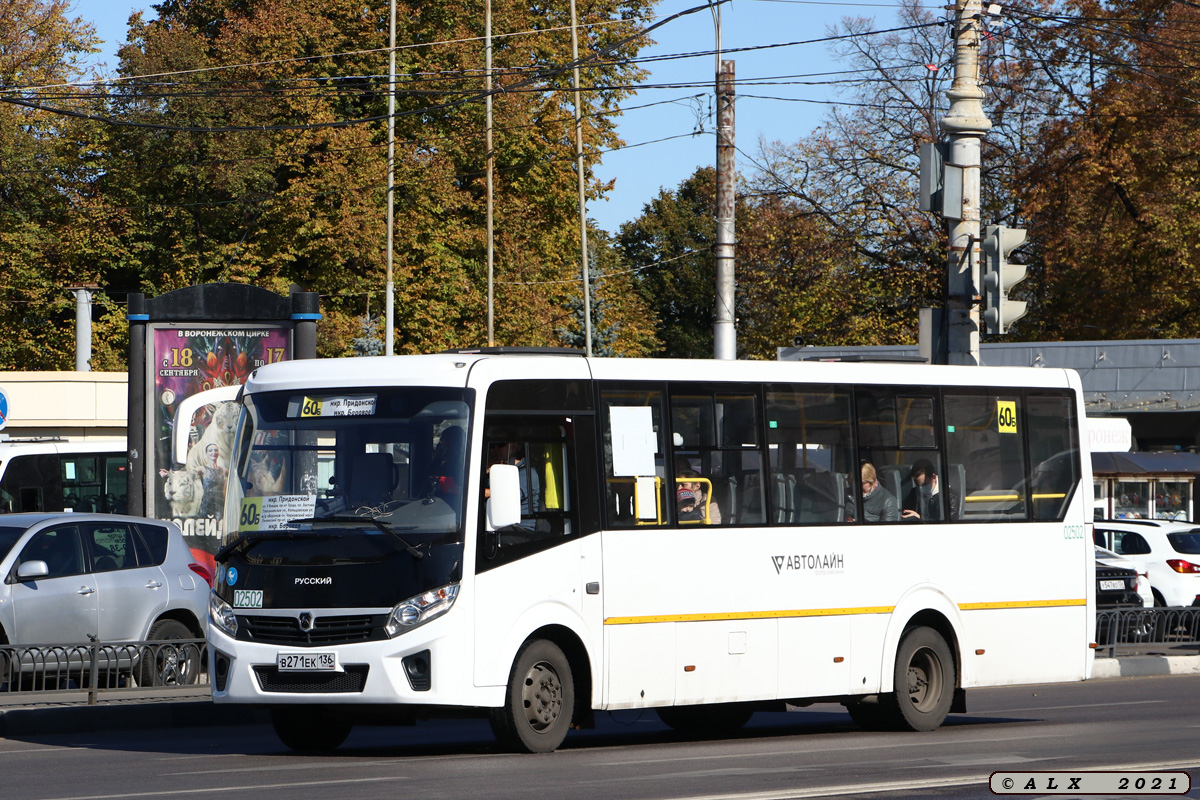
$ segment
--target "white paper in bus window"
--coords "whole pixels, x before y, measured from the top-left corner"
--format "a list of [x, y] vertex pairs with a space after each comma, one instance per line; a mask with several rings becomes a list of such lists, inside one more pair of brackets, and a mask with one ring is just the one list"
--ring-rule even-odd
[[655, 454], [657, 450], [657, 443], [653, 428], [652, 409], [646, 406], [632, 407], [620, 407], [614, 406], [609, 408], [612, 441], [613, 477], [653, 476], [655, 472]]
[[638, 519], [649, 520], [657, 520], [657, 498], [656, 481], [654, 477], [637, 477], [636, 482], [636, 497], [635, 501]]

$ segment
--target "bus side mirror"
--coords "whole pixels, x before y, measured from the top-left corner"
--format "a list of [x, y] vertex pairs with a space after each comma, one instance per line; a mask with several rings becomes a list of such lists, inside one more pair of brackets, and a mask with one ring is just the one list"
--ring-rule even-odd
[[521, 503], [519, 469], [514, 465], [497, 464], [489, 468], [489, 497], [487, 503], [488, 529], [496, 530], [518, 525], [521, 519]]

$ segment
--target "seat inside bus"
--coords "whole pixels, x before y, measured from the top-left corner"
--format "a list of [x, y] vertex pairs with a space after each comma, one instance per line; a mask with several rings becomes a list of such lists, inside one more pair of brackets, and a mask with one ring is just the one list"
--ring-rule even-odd
[[350, 471], [347, 489], [351, 505], [374, 505], [392, 499], [392, 493], [396, 485], [396, 472], [392, 454], [385, 452], [355, 453], [350, 462]]

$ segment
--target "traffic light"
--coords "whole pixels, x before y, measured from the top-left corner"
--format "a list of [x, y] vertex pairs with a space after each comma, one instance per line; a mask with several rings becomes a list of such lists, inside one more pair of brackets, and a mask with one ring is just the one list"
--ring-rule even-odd
[[995, 225], [988, 225], [982, 245], [984, 254], [983, 265], [983, 282], [987, 307], [983, 315], [986, 332], [990, 334], [1004, 334], [1011, 324], [1026, 314], [1027, 302], [1009, 299], [1010, 289], [1026, 277], [1026, 266], [1021, 264], [1009, 264], [1007, 260], [1010, 253], [1026, 241], [1027, 230]]

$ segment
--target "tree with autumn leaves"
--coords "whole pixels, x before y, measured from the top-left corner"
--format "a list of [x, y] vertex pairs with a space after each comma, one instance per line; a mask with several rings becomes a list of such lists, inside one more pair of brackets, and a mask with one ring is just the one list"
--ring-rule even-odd
[[[223, 281], [246, 282], [285, 294], [293, 284], [322, 295], [319, 353], [348, 354], [362, 315], [383, 306], [387, 144], [387, 2], [327, 0], [166, 0], [153, 21], [134, 18], [121, 58], [119, 79], [78, 94], [81, 121], [70, 143], [90, 167], [69, 223], [101, 243], [80, 273], [113, 294], [135, 291], [157, 294], [187, 285]], [[396, 351], [421, 352], [486, 342], [485, 149], [483, 7], [446, 2], [400, 3], [398, 17], [395, 225]], [[532, 7], [498, 0], [493, 3], [494, 33], [495, 272], [497, 340], [506, 344], [559, 345], [558, 329], [570, 318], [569, 301], [580, 293], [573, 111], [570, 87], [570, 25], [566, 7]], [[616, 145], [616, 106], [642, 74], [629, 60], [645, 42], [646, 0], [599, 0], [579, 6], [583, 73], [599, 89], [582, 95], [589, 196], [598, 197], [606, 188], [589, 175], [600, 151]], [[645, 310], [614, 296], [610, 317], [638, 319]], [[52, 119], [55, 99], [31, 89], [25, 94]], [[53, 16], [63, 9], [27, 0]], [[10, 73], [6, 83], [29, 85]]]
[[[131, 290], [154, 294], [197, 283], [238, 280], [285, 293], [293, 284], [322, 294], [321, 355], [349, 354], [364, 320], [382, 310], [386, 143], [386, 2], [337, 0], [165, 0], [154, 21], [135, 19], [115, 82], [68, 85], [95, 41], [87, 25], [68, 17], [66, 0], [0, 0], [0, 211], [0, 262], [5, 274], [0, 312], [12, 335], [0, 342], [0, 366], [57, 369], [70, 365], [74, 283], [98, 283], [94, 367], [120, 369], [126, 344], [121, 298]], [[1053, 339], [1196, 336], [1191, 308], [1200, 290], [1195, 251], [1194, 66], [1195, 7], [1165, 0], [1063, 0], [989, 19], [983, 56], [992, 129], [984, 143], [984, 221], [1029, 228], [1030, 277], [1020, 288], [1032, 304], [1014, 336]], [[795, 339], [814, 344], [879, 344], [913, 341], [918, 307], [941, 302], [946, 244], [941, 220], [916, 210], [916, 154], [921, 142], [935, 139], [948, 83], [949, 41], [941, 19], [904, 0], [900, 29], [877, 35], [868, 20], [846, 20], [834, 40], [857, 77], [846, 100], [820, 128], [797, 142], [769, 144], [743, 168], [737, 216], [739, 355], [764, 359]], [[483, 342], [486, 313], [482, 5], [400, 3], [397, 99], [396, 351], [421, 352]], [[566, 9], [525, 7], [495, 2], [496, 341], [507, 344], [560, 344], [581, 336], [578, 224]], [[603, 310], [604, 345], [618, 354], [709, 355], [712, 335], [712, 170], [706, 168], [655, 199], [614, 237], [592, 230], [595, 304]], [[617, 140], [614, 114], [641, 74], [632, 63], [653, 5], [647, 0], [597, 0], [583, 6], [586, 154], [588, 168]], [[589, 178], [591, 198], [608, 188]]]
[[1043, 135], [1023, 160], [1016, 194], [1036, 249], [1030, 292], [1033, 312], [1022, 333], [1054, 339], [1169, 338], [1200, 337], [1200, 214], [1200, 166], [1195, 155], [1200, 145], [1195, 109], [1200, 98], [1200, 9], [1188, 2], [1122, 2], [1110, 3], [1072, 2], [1063, 18], [1037, 22], [1042, 41], [1061, 50], [1070, 45], [1089, 54], [1070, 84], [1064, 79], [1060, 104], [1066, 111], [1043, 127]]
[[[987, 18], [982, 50], [987, 112], [994, 125], [984, 141], [982, 221], [1029, 229], [1028, 278], [1015, 292], [1031, 309], [1006, 338], [1031, 340], [1200, 337], [1200, 273], [1196, 205], [1200, 203], [1200, 170], [1194, 156], [1200, 136], [1193, 122], [1197, 95], [1197, 5], [1164, 0], [1124, 0], [1114, 3], [1073, 0], [1005, 10], [1005, 18]], [[900, 29], [875, 36], [872, 20], [848, 19], [830, 35], [853, 76], [848, 97], [813, 133], [795, 142], [767, 143], [746, 176], [738, 209], [738, 330], [741, 356], [774, 358], [774, 347], [792, 344], [891, 344], [915, 341], [919, 306], [941, 304], [948, 247], [942, 220], [916, 208], [919, 145], [939, 138], [938, 122], [945, 113], [951, 50], [943, 19], [906, 0], [900, 7]], [[771, 250], [790, 239], [802, 242], [799, 272], [785, 250]], [[634, 228], [647, 230], [668, 217], [650, 207]], [[776, 326], [765, 340], [753, 338], [764, 321]], [[675, 205], [692, 192], [685, 181]], [[674, 244], [656, 255], [669, 256], [680, 249]], [[704, 327], [688, 316], [692, 330]]]

